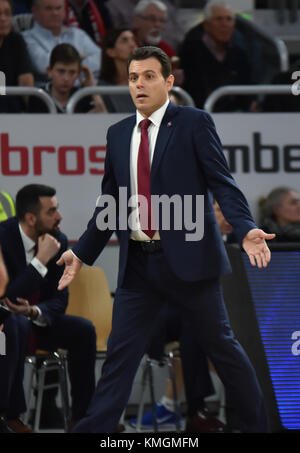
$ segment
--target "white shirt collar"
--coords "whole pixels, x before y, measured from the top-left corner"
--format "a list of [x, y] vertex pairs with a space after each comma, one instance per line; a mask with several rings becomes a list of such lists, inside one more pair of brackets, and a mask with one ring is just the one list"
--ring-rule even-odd
[[35, 243], [30, 237], [26, 235], [22, 229], [21, 225], [19, 223], [19, 229], [22, 240], [24, 247], [26, 253], [30, 252], [34, 249], [35, 245]]
[[[149, 118], [149, 119], [155, 126], [159, 127], [170, 101], [169, 98], [166, 101], [159, 109], [152, 113], [152, 114]], [[136, 122], [137, 126], [141, 121], [145, 119], [137, 109], [136, 114]]]

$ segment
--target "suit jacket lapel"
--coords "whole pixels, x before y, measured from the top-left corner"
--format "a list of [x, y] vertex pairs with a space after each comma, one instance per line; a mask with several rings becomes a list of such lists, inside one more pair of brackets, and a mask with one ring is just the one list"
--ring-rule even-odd
[[151, 169], [151, 178], [153, 178], [159, 166], [159, 163], [166, 149], [169, 140], [176, 126], [176, 124], [172, 120], [178, 110], [178, 107], [171, 103], [170, 103], [162, 120], [157, 138]]
[[130, 159], [131, 141], [133, 129], [135, 125], [136, 121], [136, 115], [135, 115], [128, 118], [128, 122], [124, 123], [124, 127], [120, 134], [119, 139], [122, 144], [122, 150], [125, 150], [121, 154], [119, 162], [122, 164], [122, 168], [126, 170], [125, 176], [126, 180], [125, 186], [129, 187], [128, 194], [128, 199], [130, 195]]
[[18, 223], [18, 221], [15, 217], [12, 222], [12, 227], [10, 231], [10, 245], [14, 251], [13, 256], [16, 262], [16, 269], [21, 270], [25, 268], [27, 264], [26, 263], [26, 258], [25, 251], [20, 233]]

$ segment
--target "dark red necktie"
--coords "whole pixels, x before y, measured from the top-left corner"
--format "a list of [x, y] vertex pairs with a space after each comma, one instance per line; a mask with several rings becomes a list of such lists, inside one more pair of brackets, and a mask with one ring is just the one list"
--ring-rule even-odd
[[152, 209], [151, 204], [151, 196], [150, 183], [151, 179], [150, 164], [149, 145], [148, 128], [152, 122], [148, 119], [144, 119], [144, 120], [140, 122], [141, 132], [141, 137], [138, 156], [137, 169], [137, 186], [138, 196], [142, 196], [146, 198], [140, 201], [140, 205], [139, 209], [140, 217], [141, 228], [144, 233], [152, 239], [154, 235], [156, 230], [151, 230]]

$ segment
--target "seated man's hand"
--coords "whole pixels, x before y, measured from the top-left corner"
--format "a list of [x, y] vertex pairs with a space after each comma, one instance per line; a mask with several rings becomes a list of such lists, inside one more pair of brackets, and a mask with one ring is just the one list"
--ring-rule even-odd
[[4, 305], [13, 313], [23, 315], [27, 317], [30, 316], [32, 309], [28, 301], [22, 298], [16, 298], [16, 299], [18, 303], [14, 303], [7, 297], [3, 299], [3, 301]]
[[39, 237], [38, 242], [38, 249], [37, 253], [36, 258], [38, 258], [41, 263], [45, 265], [57, 254], [61, 247], [61, 244], [51, 235], [47, 233]]

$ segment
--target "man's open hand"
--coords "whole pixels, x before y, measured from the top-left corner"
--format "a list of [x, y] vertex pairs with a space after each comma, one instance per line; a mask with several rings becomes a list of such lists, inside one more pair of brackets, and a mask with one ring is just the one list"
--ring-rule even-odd
[[82, 265], [82, 263], [71, 251], [70, 249], [62, 254], [59, 260], [57, 261], [57, 265], [61, 265], [65, 264], [65, 269], [63, 274], [58, 284], [58, 290], [62, 290], [70, 284], [75, 277], [79, 271]]
[[249, 257], [252, 266], [258, 266], [259, 268], [267, 266], [271, 258], [271, 253], [265, 241], [275, 238], [276, 234], [269, 234], [260, 229], [251, 229], [245, 236], [242, 242], [242, 246]]

